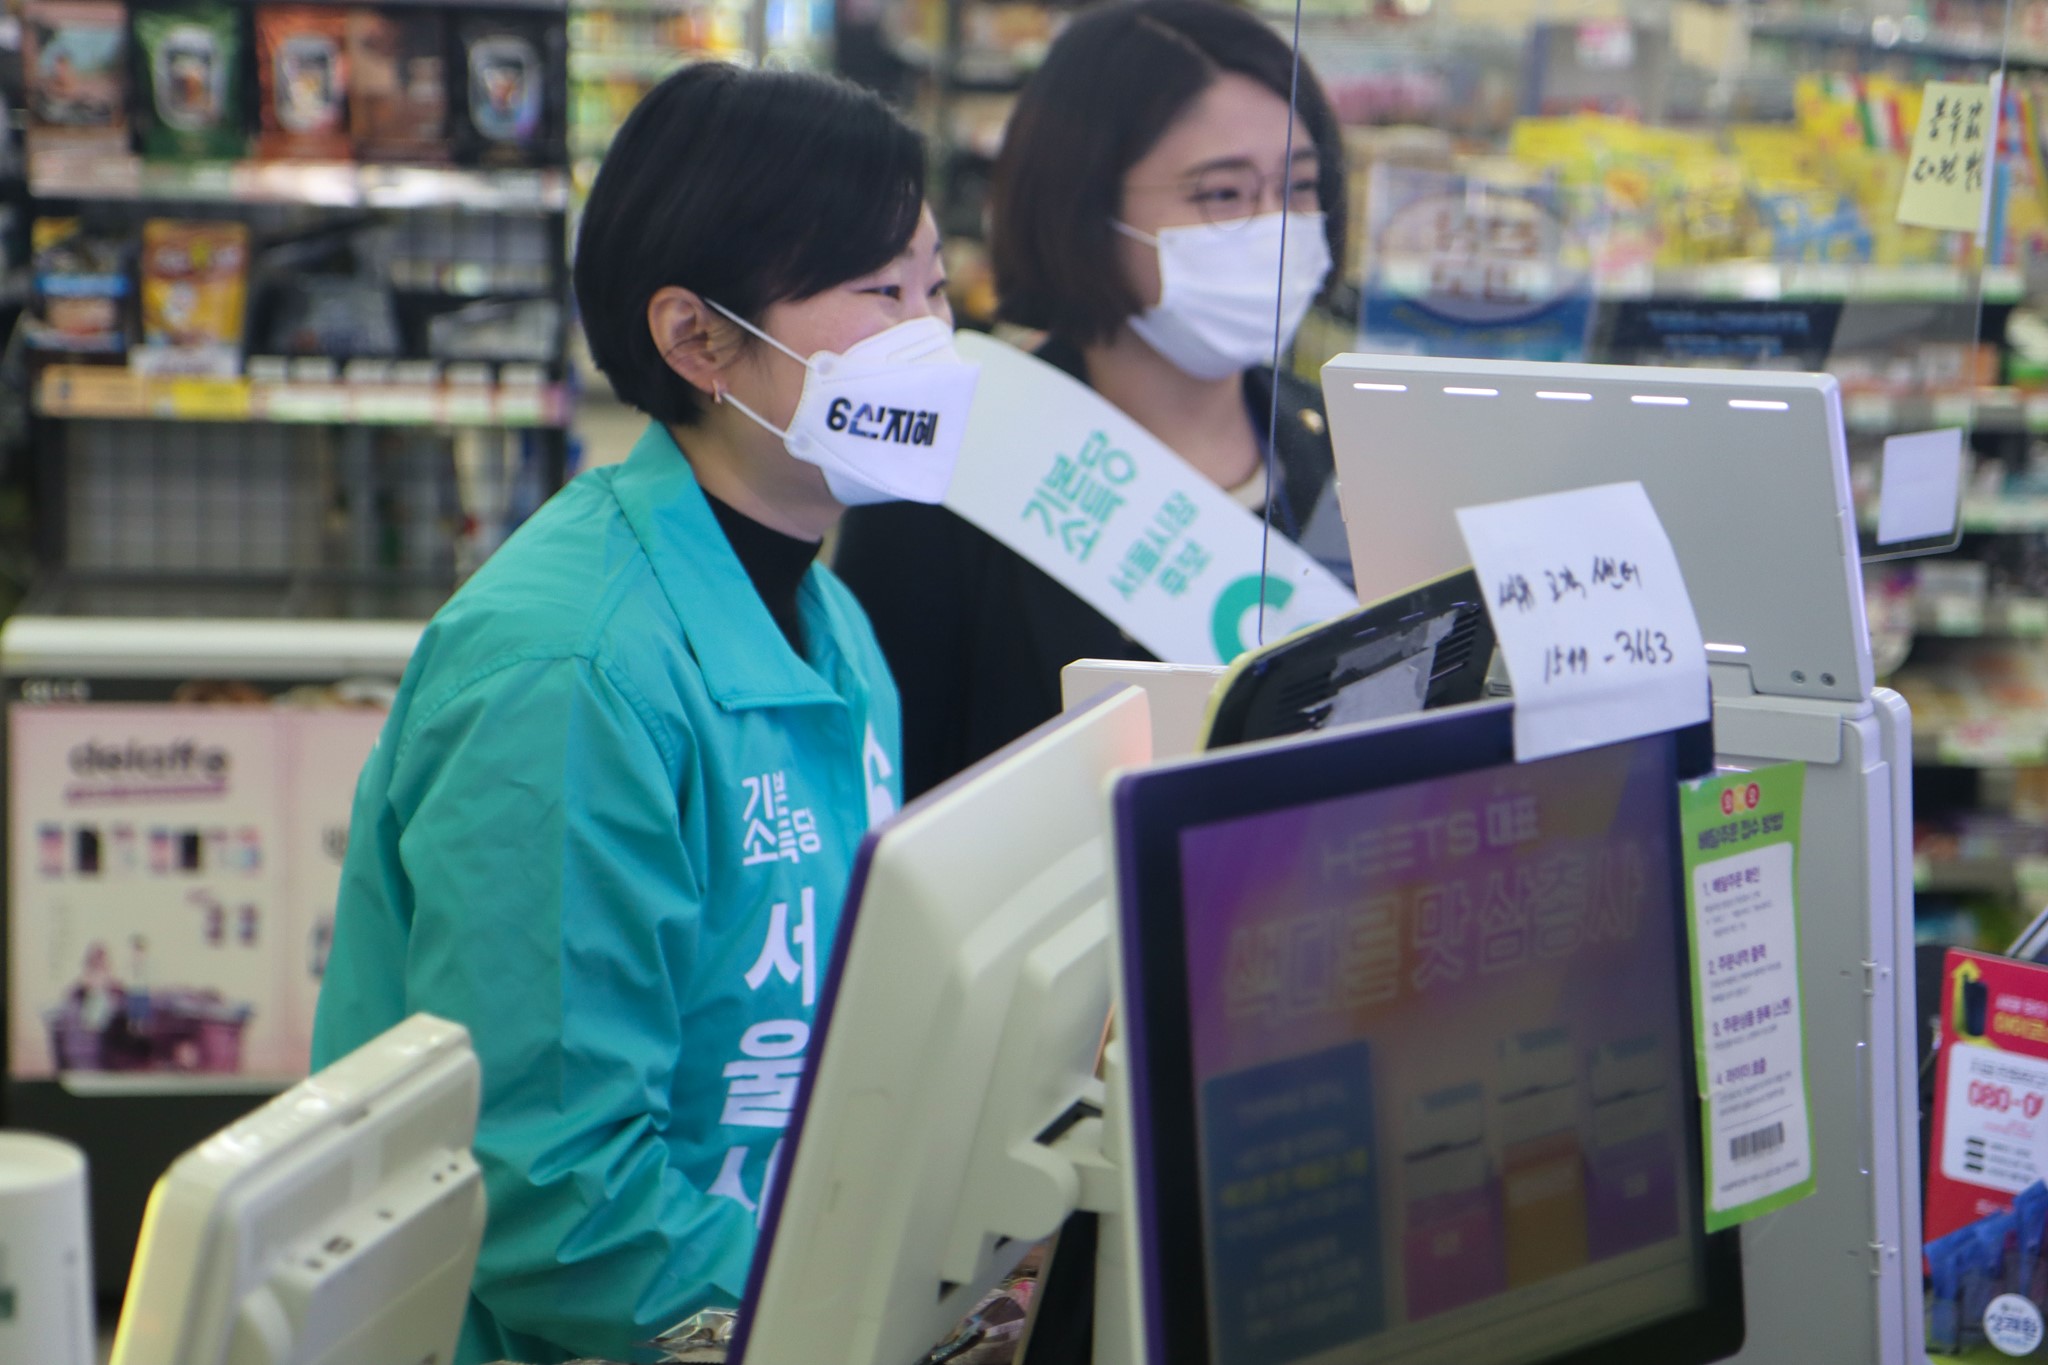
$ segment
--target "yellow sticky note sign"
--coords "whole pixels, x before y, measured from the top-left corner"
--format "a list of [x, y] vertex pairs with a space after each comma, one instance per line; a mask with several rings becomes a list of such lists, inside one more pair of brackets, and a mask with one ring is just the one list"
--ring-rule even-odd
[[1904, 188], [1895, 218], [1901, 224], [1980, 234], [1986, 226], [1994, 161], [1999, 102], [1999, 84], [1995, 76], [1990, 83], [1928, 82], [1908, 159]]
[[1683, 62], [1710, 73], [1739, 71], [1747, 62], [1749, 46], [1749, 18], [1745, 8], [1737, 5], [1709, 4], [1699, 0], [1680, 0], [1670, 13], [1671, 44]]

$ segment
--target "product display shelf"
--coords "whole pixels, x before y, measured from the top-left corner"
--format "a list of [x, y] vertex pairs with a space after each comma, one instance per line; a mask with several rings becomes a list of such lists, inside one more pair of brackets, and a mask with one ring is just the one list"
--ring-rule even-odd
[[2048, 880], [2048, 859], [2030, 856], [2015, 860], [1992, 858], [1935, 859], [1922, 856], [1915, 859], [1914, 882], [1917, 893], [1937, 895], [1984, 895], [2007, 897], [2018, 894], [2020, 888], [2039, 885]]
[[[236, 39], [248, 63], [232, 124], [218, 141], [248, 150], [229, 161], [162, 144], [144, 66], [127, 64], [114, 77], [129, 128], [113, 132], [130, 150], [109, 155], [106, 136], [32, 122], [25, 178], [32, 214], [52, 227], [36, 266], [37, 326], [19, 393], [29, 413], [36, 569], [27, 597], [55, 612], [425, 617], [564, 476], [569, 462], [567, 219], [571, 206], [565, 1], [417, 0], [400, 8], [439, 12], [413, 25], [445, 65], [439, 104], [350, 111], [327, 143], [278, 144], [301, 132], [276, 110], [258, 59], [273, 8], [236, 6]], [[530, 53], [523, 68], [538, 122], [517, 132], [493, 125], [467, 96], [459, 45], [494, 25]], [[166, 289], [188, 288], [208, 328], [199, 342], [166, 337]], [[88, 326], [75, 306], [58, 319], [49, 302], [82, 297], [104, 310]], [[217, 264], [228, 225], [240, 225], [234, 266]], [[151, 41], [131, 22], [130, 47]]]
[[698, 61], [710, 59], [710, 55], [671, 50], [622, 48], [618, 49], [579, 49], [571, 52], [569, 64], [572, 80], [592, 80], [618, 77], [641, 78], [651, 83], [674, 71]]
[[113, 367], [60, 365], [43, 369], [36, 388], [35, 411], [43, 417], [233, 422], [557, 428], [567, 424], [569, 402], [563, 385], [550, 383], [433, 384], [266, 381], [239, 378], [152, 377]]
[[823, 48], [832, 34], [828, 0], [581, 0], [569, 3], [570, 146], [579, 192], [586, 191], [597, 165], [619, 125], [645, 92], [661, 79], [695, 62], [718, 61], [746, 67], [769, 65], [800, 70], [825, 65]]
[[1978, 600], [1955, 597], [1941, 597], [1916, 603], [1914, 629], [1920, 634], [1951, 638], [1997, 638], [2028, 640], [2048, 638], [2048, 598], [2000, 595]]
[[2048, 765], [2048, 711], [1982, 716], [1946, 725], [1915, 730], [1914, 743], [1915, 762], [1955, 768], [2032, 768]]
[[480, 212], [557, 212], [567, 207], [569, 180], [563, 169], [479, 170], [448, 167], [378, 165], [349, 162], [271, 162], [165, 163], [134, 157], [86, 158], [40, 155], [30, 159], [29, 193], [44, 200], [246, 204], [299, 204], [319, 207], [398, 210], [459, 205]]
[[[1892, 265], [1734, 261], [1691, 267], [1625, 269], [1601, 273], [1588, 284], [1559, 272], [1552, 276], [1536, 274], [1517, 282], [1531, 296], [1565, 295], [1581, 289], [1600, 301], [1668, 299], [1720, 302], [1758, 302], [1961, 303], [2016, 304], [2026, 297], [2026, 281], [2020, 269], [2002, 267], [1979, 271], [1938, 264]], [[1377, 283], [1385, 291], [1410, 296], [1426, 296], [1431, 283], [1429, 266], [1396, 261], [1382, 270]], [[1347, 279], [1345, 287], [1357, 291], [1363, 283], [1355, 274]]]
[[[2048, 495], [2028, 494], [2008, 494], [1991, 496], [1965, 496], [1960, 507], [1960, 526], [1965, 534], [2010, 536], [2048, 534]], [[1984, 609], [1965, 602], [1938, 602], [1933, 610], [1948, 613], [1946, 617], [1921, 617], [1926, 621], [1975, 619], [1970, 613]], [[1965, 628], [1943, 629], [1937, 624], [1927, 624], [1921, 628], [1943, 635], [2008, 634], [2033, 634], [2020, 628], [1977, 630]], [[1902, 423], [1867, 429], [1893, 432], [1956, 424], [1960, 421], [1934, 421], [1920, 424]], [[1875, 529], [1875, 517], [1865, 512], [1861, 519], [1866, 529]], [[2015, 603], [2023, 621], [2029, 618], [2031, 606]], [[1977, 423], [1979, 432], [1999, 432], [2000, 427]], [[1852, 431], [1860, 430], [1853, 422], [1849, 425]]]
[[1749, 21], [1750, 38], [1846, 49], [1887, 57], [1913, 58], [1933, 62], [1989, 66], [2003, 65], [2024, 70], [2048, 70], [2048, 47], [2026, 42], [2005, 42], [1995, 35], [1969, 36], [1942, 32], [1939, 26], [1917, 15], [1871, 17], [1867, 12], [1844, 12], [1833, 18], [1765, 12]]

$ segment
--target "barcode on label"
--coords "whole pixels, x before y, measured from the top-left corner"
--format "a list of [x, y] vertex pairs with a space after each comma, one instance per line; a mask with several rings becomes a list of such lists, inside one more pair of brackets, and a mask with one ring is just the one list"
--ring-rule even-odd
[[1784, 1123], [1778, 1122], [1749, 1133], [1736, 1136], [1730, 1140], [1730, 1159], [1738, 1161], [1749, 1159], [1765, 1154], [1783, 1145], [1785, 1141]]

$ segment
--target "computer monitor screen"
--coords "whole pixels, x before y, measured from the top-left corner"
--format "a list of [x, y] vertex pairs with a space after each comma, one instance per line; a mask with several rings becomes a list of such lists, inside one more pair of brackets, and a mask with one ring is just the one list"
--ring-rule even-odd
[[471, 1152], [480, 1094], [480, 1072], [463, 1027], [420, 1013], [394, 1027], [181, 1156], [156, 1184], [147, 1207], [110, 1365], [445, 1365], [452, 1357], [468, 1298], [486, 1214], [483, 1182]]
[[761, 1233], [729, 1358], [736, 1365], [908, 1365], [936, 1347], [1033, 1245], [1070, 1213], [1076, 1193], [1039, 1141], [1100, 1107], [1096, 1065], [1111, 995], [1108, 828], [1099, 794], [1113, 771], [1149, 759], [1150, 721], [1144, 692], [1131, 687], [1057, 719], [908, 806], [862, 842], [811, 1031], [823, 1044], [801, 1082], [775, 1181], [761, 1209]]
[[1117, 783], [1118, 859], [1148, 1360], [1219, 1365], [1512, 1365], [1540, 1361], [1706, 1362], [1732, 1353], [1742, 1342], [1740, 1267], [1733, 1236], [1703, 1232], [1699, 1125], [1677, 824], [1677, 782], [1710, 762], [1706, 726], [1524, 764], [1512, 762], [1511, 705], [1491, 702], [1125, 776]]

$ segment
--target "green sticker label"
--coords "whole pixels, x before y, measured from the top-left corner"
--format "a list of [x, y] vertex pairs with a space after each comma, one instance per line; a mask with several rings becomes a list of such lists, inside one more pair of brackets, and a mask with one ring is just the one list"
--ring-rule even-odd
[[1800, 994], [1796, 890], [1805, 765], [1790, 762], [1749, 772], [1728, 773], [1682, 786], [1681, 809], [1698, 1078], [1702, 1107], [1707, 1229], [1715, 1232], [1798, 1201], [1815, 1190]]

